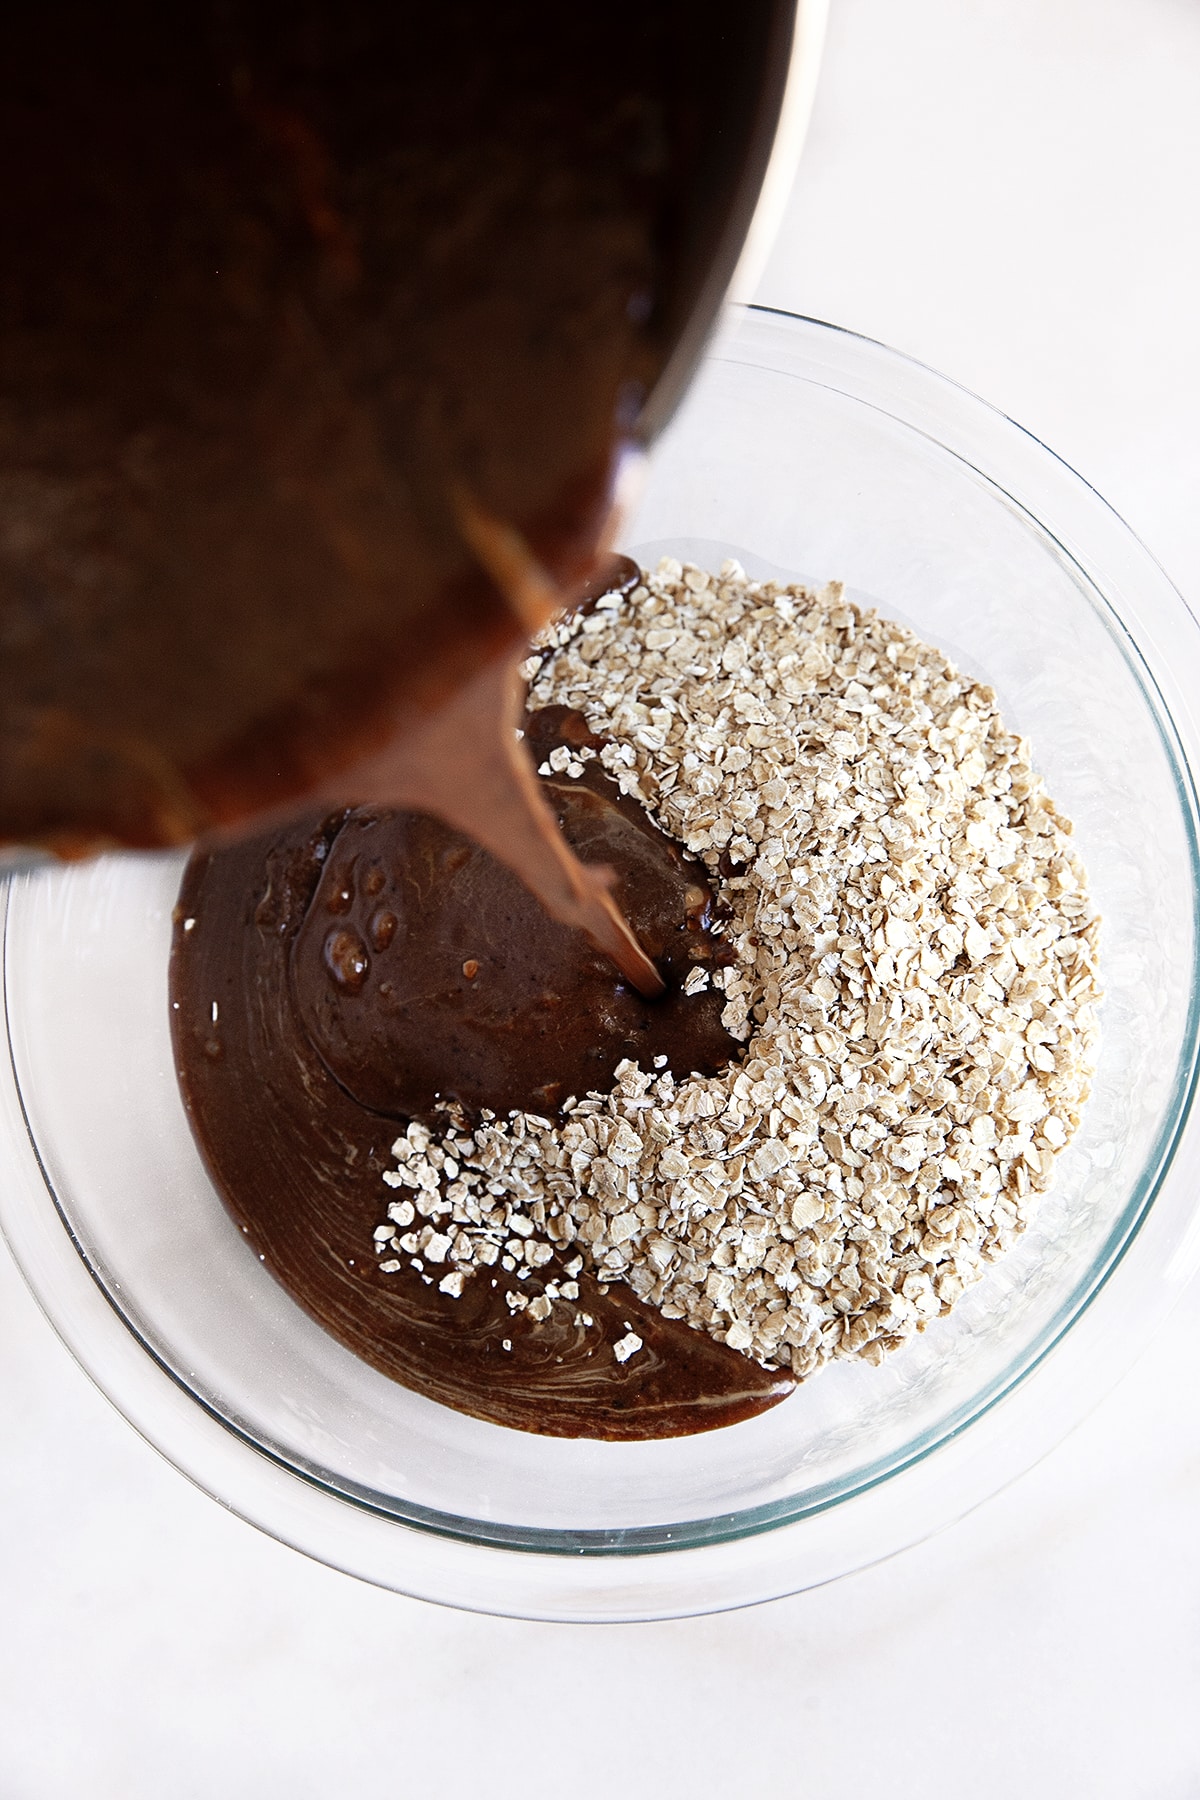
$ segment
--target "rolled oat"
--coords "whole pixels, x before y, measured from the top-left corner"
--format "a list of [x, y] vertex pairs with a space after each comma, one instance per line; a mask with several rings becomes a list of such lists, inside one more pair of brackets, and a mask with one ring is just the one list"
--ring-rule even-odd
[[[743, 1058], [720, 1075], [677, 1080], [667, 1071], [622, 1063], [611, 1093], [576, 1097], [557, 1124], [527, 1113], [469, 1123], [451, 1112], [441, 1134], [415, 1123], [395, 1142], [388, 1224], [374, 1233], [377, 1255], [450, 1269], [439, 1287], [455, 1295], [478, 1269], [503, 1269], [509, 1307], [538, 1319], [576, 1300], [584, 1266], [749, 1355], [805, 1376], [833, 1356], [880, 1357], [951, 1306], [1023, 1229], [1077, 1125], [1095, 1063], [1098, 921], [1064, 820], [1032, 770], [1027, 745], [1003, 726], [993, 694], [903, 627], [846, 601], [843, 591], [753, 582], [731, 561], [715, 576], [668, 559], [629, 596], [552, 628], [527, 666], [531, 705], [568, 704], [609, 740], [598, 755], [623, 789], [707, 866], [733, 913], [726, 929], [738, 961], [710, 978], [725, 988], [724, 1024], [746, 1045]], [[565, 1280], [539, 1276], [556, 1252], [572, 1252]], [[622, 1359], [640, 1347], [632, 1332], [614, 1348]]]

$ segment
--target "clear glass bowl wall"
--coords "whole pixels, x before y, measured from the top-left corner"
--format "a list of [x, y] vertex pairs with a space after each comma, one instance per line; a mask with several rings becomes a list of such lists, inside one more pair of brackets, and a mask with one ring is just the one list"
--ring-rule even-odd
[[[1195, 1075], [1197, 866], [1194, 792], [1178, 726], [1195, 745], [1185, 688], [1196, 628], [1155, 567], [1094, 493], [1006, 420], [919, 366], [826, 326], [748, 310], [730, 325], [660, 448], [626, 546], [646, 563], [666, 553], [713, 567], [732, 554], [755, 576], [845, 581], [852, 597], [902, 620], [996, 689], [1006, 721], [1027, 735], [1053, 797], [1070, 817], [1103, 915], [1103, 1053], [1083, 1127], [1026, 1237], [954, 1311], [879, 1367], [838, 1362], [761, 1419], [697, 1438], [631, 1446], [561, 1441], [509, 1432], [448, 1411], [398, 1387], [353, 1357], [297, 1308], [249, 1252], [214, 1191], [191, 1139], [172, 1071], [165, 972], [180, 859], [123, 857], [16, 876], [9, 899], [4, 972], [16, 1107], [38, 1165], [44, 1211], [111, 1309], [88, 1345], [64, 1318], [52, 1248], [22, 1255], [20, 1219], [9, 1233], [51, 1316], [120, 1405], [122, 1376], [106, 1377], [114, 1321], [210, 1444], [214, 1425], [306, 1492], [256, 1505], [223, 1491], [212, 1451], [181, 1451], [170, 1428], [137, 1421], [200, 1481], [289, 1541], [380, 1580], [439, 1595], [437, 1576], [404, 1576], [406, 1545], [425, 1537], [542, 1557], [621, 1557], [625, 1612], [595, 1603], [593, 1614], [636, 1615], [634, 1562], [791, 1529], [899, 1479], [982, 1418], [1047, 1358], [1119, 1266], [1179, 1149]], [[388, 1558], [334, 1549], [347, 1506], [402, 1535]], [[1191, 1188], [1174, 1197], [1167, 1249], [1187, 1239]], [[759, 1550], [755, 1580], [733, 1600], [784, 1590]], [[543, 1612], [554, 1608], [495, 1597], [481, 1564], [477, 1604]], [[870, 1543], [838, 1552], [843, 1567], [894, 1546], [877, 1527]]]

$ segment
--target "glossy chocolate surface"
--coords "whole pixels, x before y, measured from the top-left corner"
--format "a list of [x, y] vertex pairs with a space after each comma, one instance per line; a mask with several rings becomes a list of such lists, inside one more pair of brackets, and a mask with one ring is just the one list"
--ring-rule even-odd
[[[512, 1278], [481, 1267], [455, 1300], [408, 1266], [383, 1275], [372, 1254], [372, 1234], [386, 1207], [390, 1143], [409, 1117], [435, 1121], [444, 1102], [551, 1113], [571, 1094], [607, 1086], [621, 1058], [666, 1056], [675, 1074], [717, 1070], [739, 1050], [720, 1024], [720, 995], [678, 991], [689, 967], [726, 958], [705, 874], [625, 799], [592, 760], [580, 780], [557, 776], [547, 783], [566, 835], [587, 860], [601, 856], [617, 869], [619, 896], [669, 982], [661, 1002], [642, 1001], [579, 933], [551, 922], [506, 868], [431, 818], [366, 809], [343, 812], [192, 857], [181, 889], [171, 970], [172, 1022], [181, 1085], [195, 1133], [218, 1187], [252, 1247], [310, 1314], [377, 1368], [434, 1399], [492, 1421], [550, 1435], [632, 1438], [677, 1435], [732, 1423], [776, 1403], [794, 1384], [642, 1302], [623, 1283], [605, 1287], [583, 1272], [576, 1306], [557, 1304], [542, 1324], [508, 1310], [503, 1295]], [[538, 754], [589, 738], [581, 717], [556, 708], [528, 721]], [[612, 1345], [632, 1329], [644, 1348], [622, 1365]], [[567, 1279], [559, 1257], [543, 1274]]]

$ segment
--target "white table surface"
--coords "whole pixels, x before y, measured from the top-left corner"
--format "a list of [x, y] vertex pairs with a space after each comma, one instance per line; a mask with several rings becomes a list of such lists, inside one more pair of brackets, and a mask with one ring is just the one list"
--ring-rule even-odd
[[[941, 1537], [829, 1588], [745, 1613], [660, 1626], [544, 1627], [455, 1614], [360, 1586], [269, 1541], [192, 1490], [117, 1418], [58, 1344], [0, 1251], [0, 1800], [308, 1800], [349, 1794], [633, 1796], [853, 1794], [865, 1785], [893, 1796], [1187, 1800], [1200, 1795], [1200, 1430], [1196, 1357], [1200, 1294], [1194, 1288], [1122, 1385], [1036, 1470]], [[761, 299], [849, 325], [915, 354], [997, 403], [1064, 455], [1124, 513], [1195, 603], [1200, 587], [1200, 5], [1188, 0], [836, 0], [811, 137]]]

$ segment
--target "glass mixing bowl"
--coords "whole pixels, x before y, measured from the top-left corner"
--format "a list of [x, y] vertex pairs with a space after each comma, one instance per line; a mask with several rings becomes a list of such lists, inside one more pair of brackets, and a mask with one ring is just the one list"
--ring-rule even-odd
[[625, 1445], [536, 1438], [465, 1418], [390, 1383], [314, 1325], [265, 1272], [220, 1204], [194, 1147], [176, 1087], [168, 1031], [165, 971], [180, 858], [128, 856], [14, 874], [8, 888], [3, 970], [9, 1047], [0, 1094], [9, 1173], [0, 1203], [5, 1234], [48, 1316], [102, 1389], [149, 1440], [214, 1497], [298, 1549], [387, 1587], [471, 1607], [553, 1619], [627, 1619], [716, 1609], [795, 1591], [893, 1551], [954, 1517], [1037, 1458], [1131, 1361], [1200, 1255], [1195, 1184], [1200, 1138], [1191, 1110], [1197, 1063], [1197, 769], [1200, 632], [1159, 569], [1102, 500], [1042, 446], [957, 386], [875, 344], [811, 321], [750, 309], [734, 314], [655, 457], [627, 546], [645, 562], [665, 551], [712, 565], [735, 554], [751, 573], [844, 579], [853, 594], [904, 620], [998, 690], [1006, 721], [1027, 734], [1052, 795], [1070, 817], [1103, 914], [1102, 1061], [1082, 1128], [1026, 1237], [954, 1310], [878, 1368], [838, 1362], [762, 1418], [697, 1438]]

